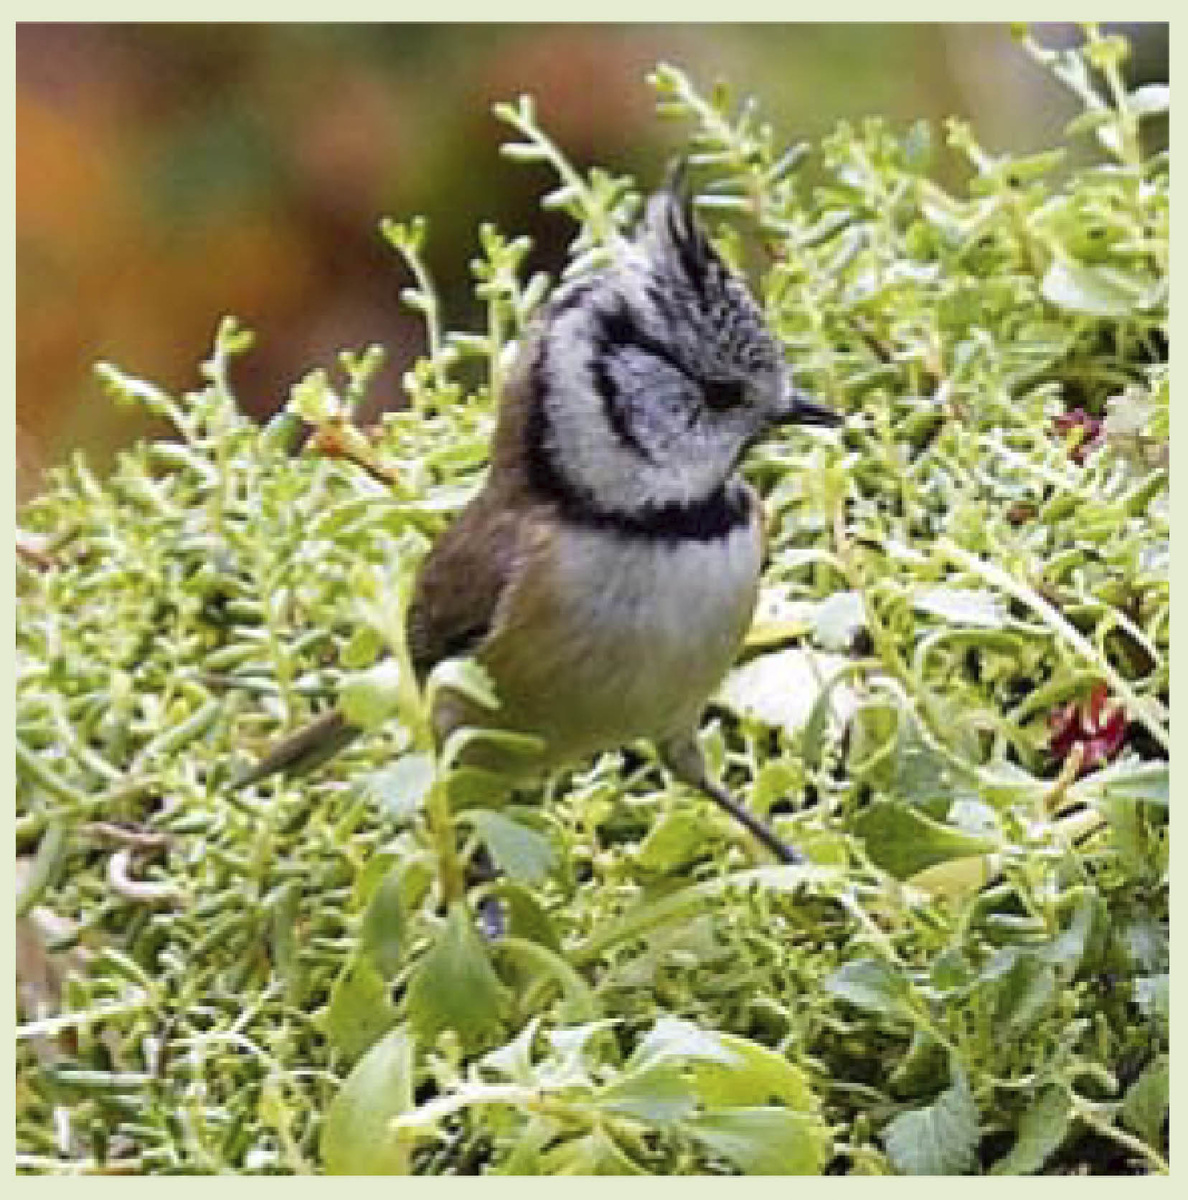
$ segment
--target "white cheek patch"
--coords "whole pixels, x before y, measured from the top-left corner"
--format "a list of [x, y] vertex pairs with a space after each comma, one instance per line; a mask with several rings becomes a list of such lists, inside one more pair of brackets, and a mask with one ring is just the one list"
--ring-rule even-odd
[[[652, 438], [653, 462], [623, 440], [613, 429], [594, 381], [595, 341], [591, 334], [591, 313], [578, 308], [560, 315], [549, 334], [549, 386], [545, 398], [553, 450], [567, 478], [587, 492], [599, 506], [614, 511], [637, 511], [645, 507], [695, 503], [713, 493], [731, 473], [741, 447], [741, 438], [724, 429], [717, 438], [702, 428], [685, 426], [679, 414], [671, 413], [671, 434]], [[646, 389], [650, 387], [643, 355], [633, 371], [618, 374], [619, 385]], [[662, 366], [656, 369], [655, 387], [672, 386]], [[635, 397], [635, 404], [642, 409], [648, 401]], [[657, 431], [640, 428], [641, 436]]]
[[650, 506], [694, 503], [708, 496], [722, 484], [732, 469], [737, 451], [734, 443], [716, 446], [690, 434], [687, 444], [672, 443], [659, 461], [651, 462], [620, 440], [610, 428], [600, 401], [585, 377], [574, 389], [580, 389], [582, 403], [576, 404], [560, 395], [550, 396], [549, 413], [555, 451], [560, 458], [567, 478], [587, 491], [599, 506], [609, 510], [631, 511]]

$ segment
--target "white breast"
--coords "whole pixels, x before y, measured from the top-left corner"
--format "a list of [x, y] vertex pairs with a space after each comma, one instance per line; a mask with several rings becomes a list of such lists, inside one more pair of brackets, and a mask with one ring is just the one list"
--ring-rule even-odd
[[566, 760], [643, 737], [659, 739], [692, 729], [706, 701], [736, 657], [752, 615], [761, 563], [762, 540], [758, 518], [718, 539], [667, 541], [628, 537], [602, 528], [568, 528], [557, 540], [550, 568], [548, 616], [521, 630], [516, 651], [498, 654], [490, 663], [509, 723], [547, 738], [553, 760]]

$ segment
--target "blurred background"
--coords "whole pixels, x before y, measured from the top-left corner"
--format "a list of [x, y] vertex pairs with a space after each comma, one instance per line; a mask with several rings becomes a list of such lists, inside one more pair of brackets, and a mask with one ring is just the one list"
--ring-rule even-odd
[[[683, 130], [655, 117], [645, 74], [660, 59], [684, 68], [702, 89], [725, 78], [738, 96], [752, 93], [784, 142], [819, 138], [841, 119], [880, 114], [905, 127], [920, 116], [933, 122], [938, 144], [945, 115], [966, 116], [990, 152], [1023, 152], [1053, 144], [1074, 108], [1067, 94], [1015, 46], [1005, 25], [352, 25], [18, 24], [16, 37], [17, 499], [35, 491], [40, 470], [80, 446], [101, 463], [147, 428], [142, 417], [116, 410], [97, 387], [91, 364], [105, 359], [176, 392], [195, 386], [218, 319], [231, 312], [257, 333], [257, 346], [235, 365], [235, 382], [243, 407], [262, 418], [284, 403], [290, 383], [342, 350], [380, 341], [390, 354], [372, 395], [376, 409], [400, 405], [400, 376], [422, 346], [421, 321], [399, 305], [399, 290], [411, 281], [377, 231], [381, 215], [429, 217], [428, 258], [452, 329], [474, 324], [469, 268], [483, 219], [535, 239], [530, 268], [556, 272], [572, 232], [565, 217], [540, 212], [537, 201], [552, 181], [543, 167], [515, 165], [497, 152], [511, 133], [491, 115], [491, 103], [531, 92], [542, 125], [577, 165], [601, 164], [652, 185]], [[1131, 83], [1168, 80], [1167, 25], [1120, 25], [1134, 45]], [[1054, 46], [1080, 37], [1072, 26], [1038, 26], [1041, 41]]]

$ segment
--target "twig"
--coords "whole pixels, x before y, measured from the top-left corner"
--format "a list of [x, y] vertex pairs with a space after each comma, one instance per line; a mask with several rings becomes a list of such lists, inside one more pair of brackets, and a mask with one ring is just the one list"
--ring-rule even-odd
[[168, 845], [172, 840], [169, 834], [132, 827], [121, 826], [113, 823], [100, 821], [89, 823], [81, 827], [80, 832], [111, 844], [128, 847], [134, 850], [145, 851], [160, 849]]
[[133, 851], [126, 848], [113, 854], [108, 865], [108, 882], [114, 892], [122, 898], [132, 903], [154, 905], [180, 902], [183, 898], [182, 892], [174, 885], [167, 883], [152, 883], [134, 878], [130, 873]]
[[363, 434], [353, 426], [335, 422], [319, 426], [310, 441], [310, 447], [325, 456], [350, 461], [364, 470], [374, 478], [385, 485], [394, 487], [400, 485], [401, 479], [398, 471], [379, 460], [372, 451]]

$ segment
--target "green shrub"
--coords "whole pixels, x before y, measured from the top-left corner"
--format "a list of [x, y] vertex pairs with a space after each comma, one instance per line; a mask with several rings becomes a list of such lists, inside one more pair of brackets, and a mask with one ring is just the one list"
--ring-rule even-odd
[[[1019, 40], [1085, 101], [1069, 137], [1096, 140], [1102, 161], [1068, 171], [1061, 150], [1025, 158], [991, 155], [963, 123], [895, 130], [876, 118], [786, 151], [753, 112], [663, 66], [651, 76], [661, 111], [686, 123], [699, 203], [727, 257], [757, 263], [757, 292], [804, 385], [850, 416], [840, 434], [771, 442], [748, 462], [770, 512], [770, 560], [755, 629], [703, 735], [709, 756], [753, 805], [812, 855], [811, 867], [767, 867], [712, 806], [676, 792], [647, 759], [609, 754], [534, 794], [494, 807], [476, 780], [453, 779], [456, 811], [425, 821], [443, 779], [399, 655], [403, 605], [418, 561], [479, 480], [508, 351], [549, 285], [523, 273], [528, 244], [484, 227], [474, 281], [489, 318], [480, 334], [447, 333], [420, 256], [425, 223], [383, 227], [416, 279], [404, 298], [426, 316], [429, 351], [405, 376], [408, 406], [366, 432], [350, 420], [380, 354], [341, 355], [339, 381], [315, 371], [264, 430], [238, 415], [227, 373], [251, 338], [225, 321], [198, 390], [177, 398], [104, 366], [109, 391], [170, 418], [177, 437], [128, 449], [105, 481], [76, 456], [23, 512], [18, 540], [18, 1163], [25, 1171], [546, 1173], [1102, 1172], [1166, 1170], [1168, 1064], [1168, 157], [1143, 154], [1142, 118], [1167, 107], [1167, 89], [1124, 85], [1125, 43], [1087, 27], [1083, 46], [1058, 54]], [[523, 100], [498, 112], [517, 132], [508, 157], [551, 165], [560, 184], [543, 202], [575, 218], [570, 271], [588, 270], [640, 208], [635, 182], [571, 167]], [[383, 721], [329, 771], [238, 791], [229, 783], [271, 740], [338, 696]], [[510, 935], [485, 943], [464, 904], [438, 907], [441, 820], [496, 859]], [[933, 157], [946, 151], [969, 164], [964, 194], [948, 194], [928, 177]], [[302, 419], [316, 429], [309, 447], [293, 452]], [[462, 687], [483, 682], [454, 663]]]

